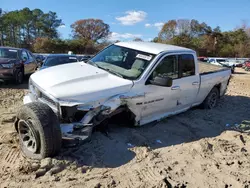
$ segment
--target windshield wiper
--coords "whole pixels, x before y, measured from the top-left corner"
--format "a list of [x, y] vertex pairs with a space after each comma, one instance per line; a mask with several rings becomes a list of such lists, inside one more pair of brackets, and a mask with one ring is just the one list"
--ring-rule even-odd
[[104, 67], [98, 65], [98, 64], [91, 61], [88, 61], [88, 63], [96, 67], [106, 71], [117, 76], [118, 76], [122, 78], [124, 78], [124, 76], [108, 68], [104, 68]]
[[101, 69], [105, 70], [112, 74], [113, 74], [122, 78], [124, 78], [123, 75], [120, 74], [110, 69], [102, 67], [96, 64], [97, 67]]
[[112, 70], [108, 69], [103, 69], [106, 70], [111, 73], [116, 75], [117, 76], [122, 77], [120, 78], [124, 78], [124, 76]]

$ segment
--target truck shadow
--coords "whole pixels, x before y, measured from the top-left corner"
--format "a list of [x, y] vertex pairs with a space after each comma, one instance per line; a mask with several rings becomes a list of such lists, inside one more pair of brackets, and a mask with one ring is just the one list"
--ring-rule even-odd
[[245, 74], [249, 74], [246, 72], [234, 72], [233, 75], [237, 74], [240, 75]]
[[100, 132], [94, 132], [91, 141], [79, 147], [71, 148], [64, 148], [61, 153], [57, 158], [60, 160], [67, 160], [78, 164], [78, 166], [86, 166], [100, 168], [114, 168], [119, 167], [127, 163], [136, 158], [141, 158], [146, 157], [145, 151], [154, 152], [159, 148], [169, 147], [175, 145], [182, 144], [199, 140], [203, 138], [211, 137], [215, 137], [219, 135], [223, 132], [230, 129], [229, 125], [233, 127], [237, 124], [239, 124], [244, 120], [249, 120], [249, 114], [250, 98], [242, 96], [229, 96], [225, 95], [220, 101], [218, 107], [212, 110], [204, 110], [197, 108], [195, 108], [184, 113], [162, 120], [161, 122], [149, 124], [141, 127], [117, 126], [119, 125], [110, 124], [107, 131], [109, 133], [106, 135]]
[[1, 88], [8, 89], [28, 89], [28, 83], [29, 77], [27, 76], [25, 76], [23, 83], [19, 85], [17, 85], [12, 81], [4, 81], [6, 82], [1, 81], [0, 84], [0, 90]]

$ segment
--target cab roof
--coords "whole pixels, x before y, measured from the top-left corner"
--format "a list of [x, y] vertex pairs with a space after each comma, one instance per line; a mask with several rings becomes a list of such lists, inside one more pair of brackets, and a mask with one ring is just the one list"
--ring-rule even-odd
[[194, 53], [196, 52], [190, 49], [173, 45], [150, 42], [146, 42], [132, 41], [130, 42], [121, 42], [115, 43], [115, 45], [123, 47], [130, 48], [136, 50], [153, 54], [158, 54], [162, 52], [190, 52]]

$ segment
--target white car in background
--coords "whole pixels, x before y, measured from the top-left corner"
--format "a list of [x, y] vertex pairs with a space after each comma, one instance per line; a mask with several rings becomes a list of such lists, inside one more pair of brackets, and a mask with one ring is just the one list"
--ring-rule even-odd
[[235, 69], [235, 65], [234, 63], [229, 61], [228, 58], [208, 58], [208, 63], [219, 66], [230, 68], [232, 73], [234, 73]]

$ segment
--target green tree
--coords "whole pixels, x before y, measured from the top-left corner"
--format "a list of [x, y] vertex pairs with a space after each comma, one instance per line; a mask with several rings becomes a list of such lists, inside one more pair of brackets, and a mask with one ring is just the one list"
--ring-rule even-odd
[[158, 35], [157, 41], [162, 42], [171, 40], [176, 34], [177, 24], [176, 20], [169, 20], [168, 22], [164, 24], [161, 30]]
[[56, 13], [50, 11], [49, 13], [44, 13], [39, 9], [30, 10], [29, 8], [23, 8], [25, 9], [7, 12], [0, 14], [0, 39], [1, 45], [6, 45], [10, 46], [19, 47], [31, 48], [34, 42], [37, 37], [41, 37], [58, 38], [57, 28], [62, 24], [62, 20], [58, 19]]
[[109, 25], [104, 23], [102, 20], [98, 19], [82, 19], [84, 20], [79, 20], [73, 23], [71, 26], [74, 38], [80, 38], [85, 39], [91, 41], [98, 42], [96, 41], [101, 40], [107, 38], [109, 35], [110, 34]]

